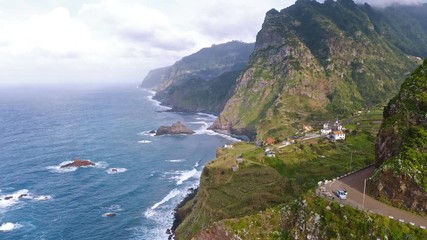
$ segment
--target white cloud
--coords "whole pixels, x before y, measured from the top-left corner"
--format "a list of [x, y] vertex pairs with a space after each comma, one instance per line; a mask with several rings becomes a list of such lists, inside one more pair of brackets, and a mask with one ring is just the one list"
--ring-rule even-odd
[[426, 2], [422, 0], [357, 0], [354, 2], [360, 3], [362, 4], [366, 2], [371, 5], [380, 7], [384, 7], [389, 6], [394, 4], [409, 5], [414, 5], [424, 3], [422, 2]]
[[[88, 3], [82, 0], [68, 1], [59, 0], [54, 3], [48, 1], [44, 7], [41, 3], [21, 2], [16, 3], [10, 2], [4, 5], [4, 14], [0, 14], [0, 83], [36, 82], [41, 81], [49, 82], [90, 81], [120, 81], [126, 78], [138, 83], [149, 69], [171, 64], [180, 58], [212, 44], [232, 40], [255, 41], [256, 34], [260, 29], [266, 11], [274, 7], [281, 9], [293, 3], [293, 1], [273, 0], [263, 1], [209, 0], [203, 1], [191, 0], [171, 1], [165, 2], [154, 0], [139, 1], [135, 0], [95, 0]], [[4, 3], [0, 3], [1, 10]]]

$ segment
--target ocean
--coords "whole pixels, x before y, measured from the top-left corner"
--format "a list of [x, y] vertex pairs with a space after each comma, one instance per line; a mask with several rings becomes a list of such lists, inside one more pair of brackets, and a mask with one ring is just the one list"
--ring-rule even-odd
[[[96, 88], [64, 88], [45, 87], [33, 88], [0, 88], [0, 239], [150, 239], [168, 239], [166, 230], [172, 226], [174, 207], [188, 194], [188, 189], [197, 187], [203, 166], [215, 157], [216, 148], [236, 140], [206, 129], [216, 118], [211, 115], [166, 112], [167, 108], [152, 100], [153, 92], [128, 86]], [[195, 135], [159, 136], [148, 133], [162, 125], [170, 125], [179, 120], [195, 131]], [[61, 169], [60, 166], [77, 158], [87, 159], [97, 164], [93, 167]], [[104, 214], [114, 212], [116, 217], [108, 217]]]

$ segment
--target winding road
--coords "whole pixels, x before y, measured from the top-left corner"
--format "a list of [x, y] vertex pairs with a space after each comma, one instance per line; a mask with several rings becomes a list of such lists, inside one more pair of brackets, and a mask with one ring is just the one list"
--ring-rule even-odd
[[[386, 216], [393, 219], [423, 228], [427, 227], [427, 217], [423, 217], [391, 206], [383, 203], [367, 195], [364, 195], [364, 188], [365, 180], [371, 177], [374, 170], [374, 166], [371, 166], [339, 179], [328, 183], [319, 187], [320, 192], [327, 196], [334, 196], [335, 201], [339, 201], [340, 203], [350, 205], [356, 208]], [[339, 189], [346, 189], [348, 193], [346, 200], [340, 200], [335, 196], [335, 192]]]

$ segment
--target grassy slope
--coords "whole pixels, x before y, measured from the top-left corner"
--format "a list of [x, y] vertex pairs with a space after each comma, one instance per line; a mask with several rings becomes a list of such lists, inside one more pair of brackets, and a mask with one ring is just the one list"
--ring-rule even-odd
[[[179, 227], [176, 232], [178, 239], [189, 239], [202, 230], [210, 228], [214, 222], [224, 219], [237, 218], [254, 214], [269, 207], [291, 202], [315, 187], [318, 181], [330, 179], [348, 172], [353, 169], [358, 169], [374, 162], [374, 146], [375, 136], [382, 119], [382, 111], [378, 108], [347, 120], [346, 125], [350, 132], [345, 142], [338, 142], [332, 143], [324, 139], [315, 139], [298, 143], [276, 150], [276, 158], [268, 158], [264, 156], [264, 149], [245, 143], [237, 143], [234, 149], [219, 149], [219, 157], [206, 166], [202, 175], [200, 188], [196, 197], [179, 210], [188, 214], [183, 223]], [[236, 173], [231, 170], [231, 166], [235, 165], [236, 157], [243, 155], [244, 162]]]
[[316, 196], [312, 193], [308, 193], [304, 197], [284, 206], [280, 206], [268, 209], [257, 214], [238, 219], [233, 219], [225, 220], [219, 223], [223, 229], [237, 240], [237, 236], [243, 239], [307, 239], [311, 236], [317, 239], [422, 239], [426, 239], [427, 235], [427, 231], [405, 224], [400, 223], [387, 217], [356, 210], [348, 206], [341, 206], [337, 203], [328, 201], [322, 198]]

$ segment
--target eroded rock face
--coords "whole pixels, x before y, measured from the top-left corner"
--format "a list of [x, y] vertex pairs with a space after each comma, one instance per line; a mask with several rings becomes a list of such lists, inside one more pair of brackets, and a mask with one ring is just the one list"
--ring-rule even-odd
[[164, 135], [168, 135], [187, 134], [194, 134], [195, 132], [188, 128], [183, 124], [179, 121], [169, 126], [160, 126], [158, 130], [156, 132], [156, 136]]
[[404, 82], [398, 95], [392, 99], [384, 110], [384, 120], [378, 135], [376, 146], [376, 164], [378, 168], [374, 175], [370, 188], [371, 193], [377, 198], [384, 199], [396, 206], [410, 209], [415, 211], [427, 213], [427, 130], [427, 100], [426, 96], [427, 88], [427, 60], [425, 60], [423, 65], [416, 70]]
[[64, 168], [77, 167], [92, 166], [95, 166], [95, 163], [94, 163], [89, 160], [83, 160], [78, 159], [74, 160], [72, 163], [66, 164], [61, 166], [60, 168]]

